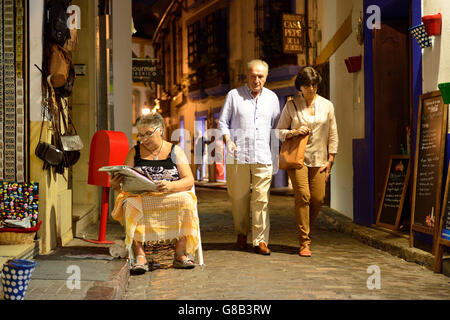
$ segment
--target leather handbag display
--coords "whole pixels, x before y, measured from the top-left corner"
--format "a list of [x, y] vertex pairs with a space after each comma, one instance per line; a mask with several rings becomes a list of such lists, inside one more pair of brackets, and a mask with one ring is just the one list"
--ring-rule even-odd
[[56, 166], [62, 163], [64, 155], [62, 151], [55, 147], [54, 145], [41, 141], [44, 122], [44, 112], [42, 121], [40, 133], [39, 142], [35, 150], [35, 153], [37, 157], [44, 161], [44, 167], [48, 164], [52, 166]]
[[[69, 122], [71, 126], [71, 130], [69, 130], [66, 119], [64, 111], [64, 108], [62, 108], [61, 113], [61, 115], [64, 127], [64, 134], [61, 135], [61, 141], [63, 146], [63, 150], [66, 151], [77, 151], [81, 150], [84, 146], [82, 141], [78, 134], [77, 133], [76, 129], [71, 119], [69, 111], [67, 111], [67, 115], [69, 119]], [[61, 102], [65, 101], [61, 98]]]
[[55, 166], [60, 165], [63, 160], [63, 152], [52, 145], [48, 143], [40, 141], [37, 146], [35, 150], [35, 152], [36, 156], [45, 162], [53, 166]]
[[51, 49], [49, 67], [49, 72], [51, 76], [51, 83], [54, 88], [58, 88], [63, 86], [66, 84], [69, 74], [71, 64], [71, 60], [66, 50], [59, 46], [55, 44], [53, 44], [50, 49]]
[[[279, 168], [283, 170], [292, 169], [301, 169], [304, 165], [304, 156], [306, 148], [307, 143], [310, 135], [299, 135], [285, 140], [282, 144], [279, 157]], [[292, 101], [296, 110], [297, 118], [298, 116], [298, 110], [294, 100]]]
[[[64, 108], [62, 104], [65, 99], [60, 99], [58, 104], [55, 99], [56, 111], [57, 119], [60, 119], [62, 116], [62, 120], [64, 127], [65, 133], [61, 135], [60, 121], [57, 121], [55, 133], [59, 142], [59, 146], [61, 146], [63, 150], [63, 163], [62, 163], [65, 168], [69, 168], [79, 161], [81, 154], [79, 150], [83, 147], [81, 139], [78, 135], [74, 136], [67, 130], [67, 126], [64, 112]], [[75, 129], [73, 125], [71, 126]]]

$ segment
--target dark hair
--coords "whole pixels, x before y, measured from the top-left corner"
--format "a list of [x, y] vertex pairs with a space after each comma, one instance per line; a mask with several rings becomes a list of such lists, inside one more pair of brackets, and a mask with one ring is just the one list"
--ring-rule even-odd
[[303, 86], [307, 86], [312, 84], [314, 85], [318, 85], [321, 83], [322, 79], [321, 75], [313, 68], [311, 67], [304, 67], [299, 71], [295, 80], [295, 86], [298, 91], [300, 91], [300, 87]]

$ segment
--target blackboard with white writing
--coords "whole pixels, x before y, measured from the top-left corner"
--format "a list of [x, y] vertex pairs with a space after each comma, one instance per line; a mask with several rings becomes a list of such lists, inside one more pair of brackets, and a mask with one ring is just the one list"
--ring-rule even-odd
[[414, 175], [412, 216], [412, 227], [422, 232], [433, 234], [433, 230], [439, 223], [441, 200], [441, 194], [445, 141], [447, 114], [447, 110], [444, 106], [442, 98], [438, 90], [437, 92], [423, 95], [421, 97], [417, 130], [418, 134], [416, 144], [416, 149]]
[[393, 155], [390, 159], [386, 177], [385, 185], [382, 198], [381, 200], [376, 224], [393, 230], [398, 229], [399, 224], [404, 202], [409, 179], [410, 170], [409, 157], [405, 155]]

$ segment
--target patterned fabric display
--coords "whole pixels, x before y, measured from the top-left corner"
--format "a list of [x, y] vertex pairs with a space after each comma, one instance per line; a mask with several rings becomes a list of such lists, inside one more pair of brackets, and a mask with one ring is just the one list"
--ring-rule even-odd
[[425, 48], [433, 46], [432, 45], [431, 40], [426, 31], [425, 27], [422, 23], [422, 25], [416, 26], [409, 29], [411, 33], [417, 41], [419, 44], [421, 48]]
[[24, 53], [26, 40], [25, 8], [26, 0], [2, 0], [0, 3], [0, 133], [1, 137], [0, 148], [0, 180], [13, 181], [25, 181], [27, 176], [26, 171], [26, 150], [25, 146], [26, 128], [26, 108], [25, 102], [26, 94], [26, 82], [24, 70], [26, 66]]
[[38, 221], [39, 191], [39, 187], [38, 183], [30, 182], [32, 183], [14, 183], [0, 182], [0, 220], [8, 219], [17, 220], [21, 220], [30, 217], [31, 226], [33, 227], [37, 225]]

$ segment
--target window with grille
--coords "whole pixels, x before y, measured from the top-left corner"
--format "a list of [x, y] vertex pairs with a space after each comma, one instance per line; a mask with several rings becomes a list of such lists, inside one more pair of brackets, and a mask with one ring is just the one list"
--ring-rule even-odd
[[215, 11], [195, 22], [188, 25], [188, 62], [189, 66], [192, 71], [191, 78], [191, 83], [204, 83], [208, 85], [206, 81], [220, 77], [222, 82], [228, 82], [229, 77], [228, 73], [229, 41], [228, 37], [229, 33], [228, 12], [228, 8], [223, 8]]
[[256, 37], [255, 55], [264, 60], [269, 64], [270, 68], [292, 64], [297, 64], [297, 54], [287, 54], [283, 53], [282, 24], [282, 17], [283, 13], [292, 13], [291, 1], [281, 0], [256, 0], [255, 5], [255, 15]]

